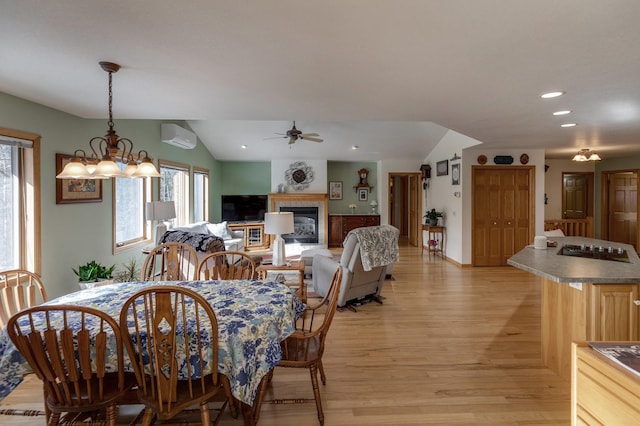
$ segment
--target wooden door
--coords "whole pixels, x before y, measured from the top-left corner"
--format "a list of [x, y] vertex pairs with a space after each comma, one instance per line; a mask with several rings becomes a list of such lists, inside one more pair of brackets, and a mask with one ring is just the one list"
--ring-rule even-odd
[[638, 232], [637, 225], [637, 173], [633, 172], [622, 172], [620, 173], [613, 173], [608, 175], [608, 240], [628, 244], [637, 249]]
[[533, 197], [535, 193], [534, 186], [534, 168], [525, 166], [512, 167], [498, 166], [474, 166], [473, 170], [472, 257], [474, 266], [494, 266], [507, 265], [507, 259], [532, 241], [534, 228]]
[[421, 180], [422, 176], [420, 172], [410, 172], [408, 173], [389, 173], [389, 180], [388, 194], [389, 204], [389, 223], [400, 230], [400, 236], [406, 238], [411, 246], [418, 246], [421, 242], [421, 218], [422, 195]]
[[421, 233], [420, 225], [421, 223], [421, 216], [420, 207], [421, 203], [420, 196], [420, 182], [421, 176], [419, 172], [408, 176], [409, 180], [408, 207], [408, 229], [409, 245], [416, 246], [422, 242], [418, 240]]
[[563, 219], [583, 219], [587, 217], [587, 214], [589, 194], [588, 176], [584, 174], [563, 174]]

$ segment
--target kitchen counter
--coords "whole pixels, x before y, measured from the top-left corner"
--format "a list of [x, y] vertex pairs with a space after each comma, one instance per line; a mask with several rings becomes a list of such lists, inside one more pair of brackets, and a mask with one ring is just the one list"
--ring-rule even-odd
[[[540, 277], [541, 287], [541, 351], [543, 364], [562, 377], [569, 379], [571, 374], [571, 344], [576, 341], [623, 341], [640, 340], [640, 260], [632, 246], [584, 237], [561, 237], [548, 239], [557, 242], [557, 247], [550, 247], [546, 249], [524, 248], [509, 259], [508, 264]], [[592, 251], [591, 244], [597, 251], [601, 245], [607, 253], [612, 246], [616, 258], [628, 257], [628, 262], [558, 255], [564, 245], [578, 246], [578, 251]], [[618, 247], [626, 251], [626, 256], [616, 256]]]
[[[550, 247], [546, 249], [536, 249], [531, 246], [523, 249], [506, 261], [510, 265], [546, 279], [560, 283], [640, 283], [640, 259], [631, 245], [611, 242], [597, 239], [581, 237], [558, 237], [548, 239], [548, 241], [557, 241], [557, 247]], [[619, 248], [626, 250], [630, 263], [616, 261], [564, 256], [558, 254], [563, 245], [574, 245], [579, 246], [583, 244], [587, 247], [593, 245], [596, 249], [601, 246], [606, 250], [611, 247], [615, 250]]]

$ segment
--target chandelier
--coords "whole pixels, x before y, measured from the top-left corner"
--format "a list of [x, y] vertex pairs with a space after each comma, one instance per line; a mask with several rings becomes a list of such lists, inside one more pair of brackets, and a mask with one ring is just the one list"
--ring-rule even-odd
[[582, 149], [571, 159], [574, 161], [582, 162], [587, 161], [596, 161], [601, 160], [601, 159], [597, 153], [588, 149]]
[[[92, 153], [88, 155], [82, 148], [75, 151], [71, 160], [56, 177], [60, 179], [107, 179], [113, 177], [130, 178], [147, 177], [161, 177], [145, 150], [141, 150], [135, 155], [133, 151], [133, 142], [127, 138], [120, 138], [114, 129], [112, 109], [112, 74], [120, 69], [120, 65], [109, 62], [99, 62], [102, 69], [108, 73], [108, 107], [109, 117], [107, 134], [103, 137], [99, 136], [93, 138], [88, 142]], [[116, 160], [127, 165], [124, 171], [117, 165]]]

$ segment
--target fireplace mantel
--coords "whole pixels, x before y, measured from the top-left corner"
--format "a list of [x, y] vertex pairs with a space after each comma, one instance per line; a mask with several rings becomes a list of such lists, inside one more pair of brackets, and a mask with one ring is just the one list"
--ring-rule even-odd
[[322, 244], [328, 244], [328, 193], [269, 193], [269, 211], [279, 211], [280, 206], [294, 207], [297, 206], [318, 206], [319, 208], [318, 216], [320, 221], [319, 228], [323, 231], [318, 241]]

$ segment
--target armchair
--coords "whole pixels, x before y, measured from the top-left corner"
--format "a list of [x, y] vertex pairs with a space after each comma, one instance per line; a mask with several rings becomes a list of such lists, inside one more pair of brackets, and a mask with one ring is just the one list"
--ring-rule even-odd
[[338, 307], [346, 306], [353, 310], [355, 309], [348, 303], [366, 297], [371, 297], [378, 301], [388, 268], [398, 260], [398, 243], [399, 229], [389, 225], [381, 225], [354, 229], [348, 233], [343, 243], [343, 252], [339, 262], [321, 255], [314, 256], [312, 271], [313, 287], [316, 293], [324, 297], [328, 292], [332, 277], [338, 265], [342, 266], [343, 272], [338, 301]]

